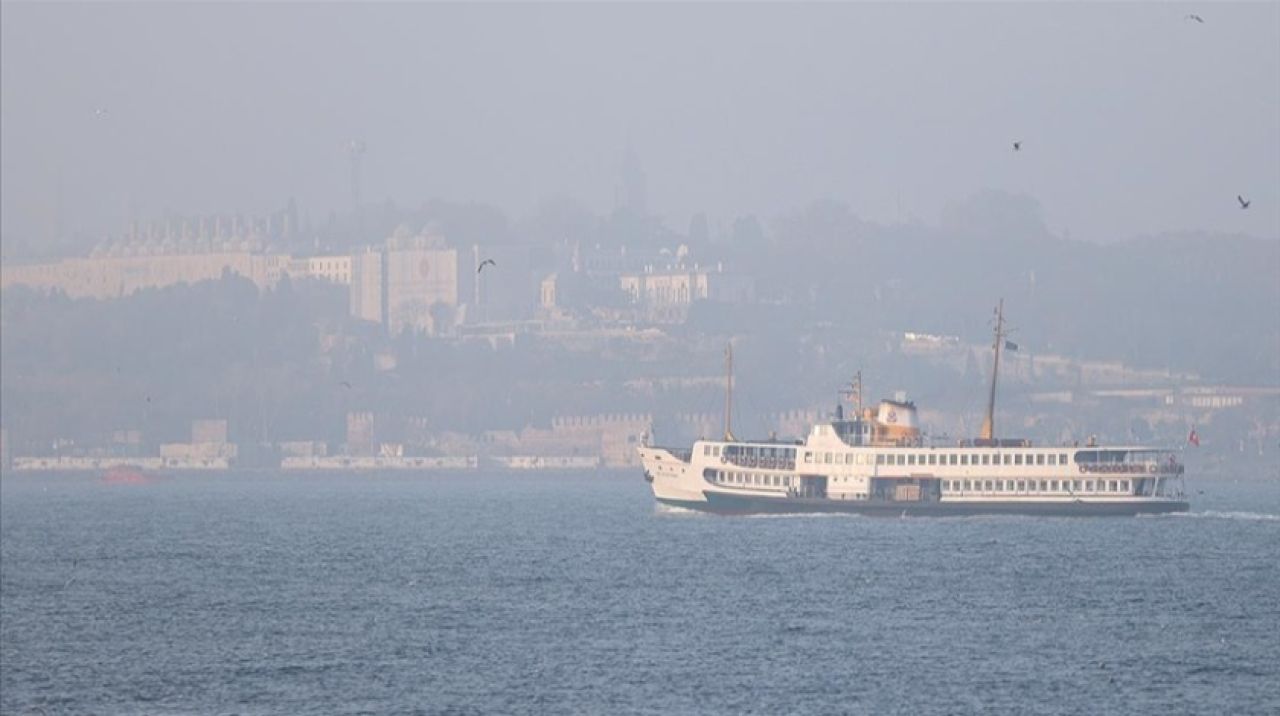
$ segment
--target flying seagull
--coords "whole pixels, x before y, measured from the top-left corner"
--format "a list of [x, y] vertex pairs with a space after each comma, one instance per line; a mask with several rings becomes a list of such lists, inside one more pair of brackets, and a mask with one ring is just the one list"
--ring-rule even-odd
[[340, 382], [340, 385], [348, 389], [352, 389], [352, 384], [349, 382], [344, 380]]
[[1197, 14], [1189, 14], [1185, 16], [1185, 19], [1194, 21], [1201, 24], [1205, 22], [1203, 18]]
[[496, 262], [492, 259], [486, 259], [480, 263], [477, 270], [478, 274], [483, 271], [486, 265], [491, 265], [496, 266]]
[[1012, 145], [1014, 151], [1020, 151], [1022, 142], [1020, 141], [1014, 141]]
[[94, 112], [95, 116], [99, 118], [105, 118], [108, 114], [108, 110], [104, 107], [97, 107]]
[[1251, 200], [1246, 200], [1241, 196], [1237, 194], [1237, 199], [1240, 204], [1240, 209], [1248, 209], [1251, 204]]

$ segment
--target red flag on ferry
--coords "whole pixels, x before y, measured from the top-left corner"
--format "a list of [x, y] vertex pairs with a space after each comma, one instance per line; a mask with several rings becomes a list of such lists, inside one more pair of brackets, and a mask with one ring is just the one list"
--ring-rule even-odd
[[1188, 443], [1194, 446], [1200, 446], [1200, 441], [1198, 435], [1194, 427], [1193, 427], [1190, 432], [1187, 439]]

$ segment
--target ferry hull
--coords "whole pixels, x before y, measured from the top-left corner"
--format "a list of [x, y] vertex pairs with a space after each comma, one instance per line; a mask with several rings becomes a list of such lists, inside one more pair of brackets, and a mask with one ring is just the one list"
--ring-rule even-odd
[[1129, 516], [1186, 512], [1190, 503], [1178, 500], [1127, 500], [1048, 502], [973, 501], [933, 502], [856, 501], [807, 498], [778, 498], [730, 495], [713, 491], [705, 491], [702, 500], [657, 499], [661, 504], [726, 515], [841, 513], [888, 517], [924, 517], [1002, 515], [1048, 516]]

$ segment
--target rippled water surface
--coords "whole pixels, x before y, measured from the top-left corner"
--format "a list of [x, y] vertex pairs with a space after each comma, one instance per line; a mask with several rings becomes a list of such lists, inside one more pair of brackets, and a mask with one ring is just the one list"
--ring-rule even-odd
[[1218, 482], [1194, 484], [1192, 515], [1147, 518], [1052, 518], [881, 519], [856, 517], [719, 517], [659, 510], [638, 476], [567, 476], [301, 477], [241, 474], [110, 486], [88, 476], [8, 477], [0, 482], [0, 712], [21, 713], [902, 713], [1280, 713], [1280, 483]]

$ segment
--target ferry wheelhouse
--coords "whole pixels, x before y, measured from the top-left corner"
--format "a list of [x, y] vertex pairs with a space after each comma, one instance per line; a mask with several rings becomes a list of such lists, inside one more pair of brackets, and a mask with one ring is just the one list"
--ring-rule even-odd
[[[679, 449], [643, 445], [639, 450], [646, 476], [659, 503], [720, 513], [848, 512], [897, 516], [918, 515], [1026, 514], [1041, 515], [1126, 515], [1186, 511], [1184, 469], [1175, 451], [1141, 446], [1036, 446], [1026, 440], [993, 438], [995, 382], [1003, 333], [1002, 311], [998, 311], [996, 349], [990, 400], [982, 437], [949, 445], [926, 445], [918, 425], [916, 407], [912, 402], [884, 400], [873, 408], [858, 407], [847, 417], [839, 406], [833, 419], [813, 425], [803, 441], [735, 440], [730, 429], [732, 362], [730, 351], [726, 399], [726, 428], [723, 440], [697, 440], [691, 448]], [[851, 394], [861, 396], [860, 378]]]

